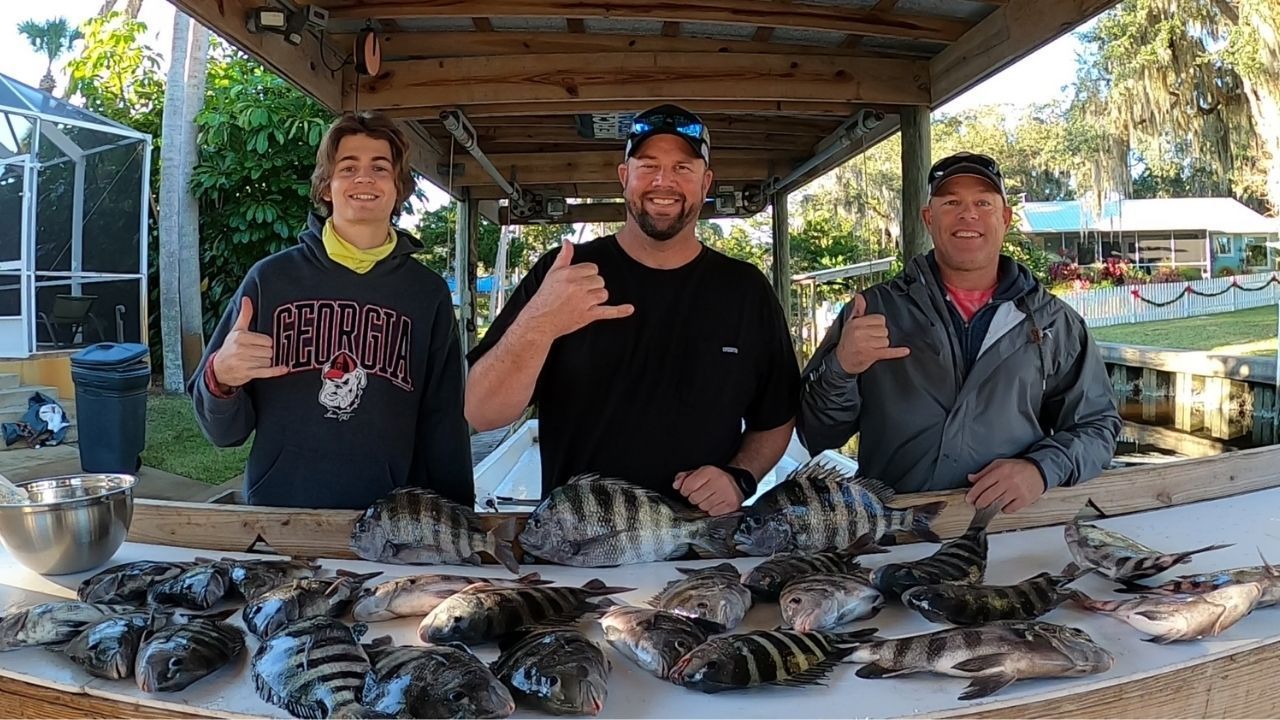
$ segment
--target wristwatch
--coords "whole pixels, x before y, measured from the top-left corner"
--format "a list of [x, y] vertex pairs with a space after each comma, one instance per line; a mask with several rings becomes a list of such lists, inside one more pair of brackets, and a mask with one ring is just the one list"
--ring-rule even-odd
[[727, 465], [717, 465], [716, 467], [730, 476], [742, 493], [744, 501], [754, 495], [758, 486], [758, 482], [754, 476], [749, 470], [739, 467]]

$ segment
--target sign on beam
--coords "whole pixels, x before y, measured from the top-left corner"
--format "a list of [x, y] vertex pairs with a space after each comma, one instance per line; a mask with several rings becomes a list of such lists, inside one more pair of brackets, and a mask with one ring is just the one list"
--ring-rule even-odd
[[625, 140], [631, 129], [633, 121], [637, 113], [611, 112], [600, 112], [589, 114], [581, 114], [576, 116], [576, 121], [578, 132], [583, 138], [590, 139]]

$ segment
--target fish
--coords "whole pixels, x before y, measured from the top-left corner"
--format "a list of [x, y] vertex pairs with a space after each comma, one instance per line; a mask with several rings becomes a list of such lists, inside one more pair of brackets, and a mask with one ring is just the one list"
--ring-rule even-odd
[[12, 612], [0, 619], [0, 652], [33, 646], [60, 646], [71, 640], [88, 626], [109, 617], [137, 612], [137, 606], [87, 603], [80, 601], [55, 601], [39, 604]]
[[912, 587], [952, 582], [980, 583], [985, 575], [988, 549], [987, 526], [1000, 510], [998, 506], [993, 505], [976, 512], [966, 532], [961, 536], [945, 543], [932, 555], [918, 560], [901, 563], [890, 563], [874, 569], [870, 576], [872, 584], [889, 597], [900, 598], [901, 594]]
[[780, 596], [780, 605], [783, 622], [799, 632], [809, 632], [819, 630], [830, 631], [857, 620], [874, 617], [883, 608], [885, 601], [883, 594], [864, 578], [852, 574], [824, 573], [804, 576], [793, 580], [786, 585]]
[[609, 609], [599, 620], [606, 641], [621, 654], [643, 669], [665, 681], [679, 659], [713, 635], [724, 632], [725, 628], [718, 624], [701, 618], [684, 616], [664, 610], [632, 606], [618, 606]]
[[466, 587], [437, 605], [420, 623], [418, 633], [424, 643], [464, 642], [474, 643], [497, 639], [521, 627], [553, 620], [577, 618], [587, 611], [600, 608], [587, 601], [591, 598], [627, 592], [635, 588], [606, 586], [600, 579], [594, 579], [579, 587], [551, 585], [514, 588], [495, 587], [488, 584], [477, 584]]
[[566, 484], [556, 488], [530, 513], [519, 539], [522, 548], [534, 556], [553, 563], [582, 567], [603, 567], [679, 559], [695, 547], [703, 557], [733, 557], [733, 537], [740, 519], [738, 512], [712, 517], [699, 510], [682, 506], [659, 493], [619, 479], [588, 473], [574, 476]]
[[63, 653], [93, 676], [115, 680], [127, 679], [133, 675], [135, 660], [144, 634], [160, 629], [168, 623], [168, 616], [151, 611], [141, 611], [106, 618], [85, 628], [64, 647]]
[[678, 661], [668, 677], [672, 683], [706, 693], [714, 693], [763, 685], [797, 686], [824, 685], [823, 681], [836, 666], [853, 651], [857, 643], [878, 631], [873, 627], [853, 632], [837, 634], [819, 631], [804, 633], [792, 630], [759, 630], [712, 638], [692, 650]]
[[441, 602], [458, 591], [470, 585], [484, 583], [498, 587], [519, 587], [552, 584], [537, 573], [529, 573], [518, 578], [510, 579], [440, 574], [427, 574], [402, 577], [362, 589], [352, 608], [352, 616], [356, 621], [365, 622], [385, 621], [400, 617], [425, 616]]
[[744, 510], [741, 524], [735, 538], [739, 551], [751, 556], [768, 556], [783, 552], [821, 552], [833, 547], [846, 547], [866, 532], [878, 539], [890, 533], [911, 532], [922, 540], [941, 542], [930, 525], [946, 505], [944, 500], [901, 510], [888, 506], [895, 496], [895, 492], [875, 479], [854, 477], [837, 467], [828, 465], [815, 458], [798, 467], [784, 480], [766, 492]]
[[207, 559], [197, 558], [197, 562], [203, 563], [186, 570], [180, 574], [153, 585], [147, 594], [147, 602], [153, 605], [176, 606], [194, 610], [207, 610], [225, 597], [233, 586], [229, 577], [229, 567], [224, 563]]
[[148, 693], [180, 691], [228, 664], [245, 650], [245, 635], [240, 628], [222, 621], [200, 618], [186, 623], [164, 627], [145, 639], [138, 652], [134, 669], [135, 679], [139, 689]]
[[1159, 644], [1217, 636], [1254, 610], [1263, 592], [1261, 583], [1251, 582], [1228, 585], [1203, 594], [1179, 594], [1105, 601], [1093, 599], [1081, 592], [1076, 592], [1074, 599], [1080, 607], [1095, 612], [1110, 614], [1142, 632], [1153, 636], [1145, 640]]
[[524, 629], [505, 638], [500, 647], [500, 654], [491, 667], [494, 673], [510, 690], [517, 703], [554, 714], [599, 715], [606, 703], [608, 692], [608, 677], [612, 669], [611, 662], [601, 647], [580, 631], [572, 628], [534, 627]]
[[1055, 609], [1072, 598], [1074, 593], [1066, 587], [1089, 571], [1070, 565], [1059, 575], [1043, 572], [1012, 585], [972, 585], [957, 583], [946, 583], [916, 586], [905, 591], [901, 596], [902, 603], [931, 622], [958, 625], [977, 625], [1000, 620], [1034, 620]]
[[358, 623], [351, 628], [334, 618], [322, 615], [302, 618], [286, 625], [260, 643], [252, 659], [251, 670], [255, 691], [259, 698], [299, 718], [356, 718], [376, 716], [360, 703], [372, 667], [359, 639], [367, 630], [367, 626]]
[[482, 530], [479, 518], [472, 510], [423, 488], [406, 487], [399, 488], [372, 504], [355, 522], [349, 546], [362, 559], [378, 562], [400, 564], [481, 564], [480, 552], [486, 552], [513, 573], [519, 573], [519, 567], [511, 544], [516, 534], [516, 518], [508, 518], [486, 533]]
[[389, 635], [362, 646], [373, 668], [366, 678], [362, 696], [362, 703], [379, 717], [418, 718], [506, 718], [514, 712], [515, 704], [507, 687], [477, 658], [464, 645], [392, 646]]
[[1163, 553], [1142, 544], [1122, 534], [1087, 523], [1082, 521], [1093, 516], [1087, 506], [1069, 523], [1064, 526], [1064, 537], [1069, 550], [1075, 562], [1082, 567], [1095, 569], [1104, 576], [1119, 582], [1128, 582], [1146, 579], [1164, 572], [1177, 565], [1187, 563], [1194, 555], [1232, 547], [1233, 544], [1215, 544], [1187, 551], [1172, 553]]
[[990, 696], [1019, 679], [1083, 676], [1105, 672], [1114, 664], [1114, 656], [1079, 628], [1034, 621], [999, 621], [973, 627], [950, 628], [929, 633], [859, 644], [848, 657], [850, 662], [865, 663], [854, 672], [858, 677], [872, 679], [919, 672], [926, 672], [972, 679], [957, 699], [968, 701]]
[[793, 579], [803, 575], [823, 573], [846, 573], [859, 569], [861, 564], [854, 559], [865, 554], [886, 553], [890, 550], [875, 543], [875, 539], [871, 533], [865, 533], [844, 549], [815, 553], [782, 553], [762, 561], [743, 576], [743, 582], [759, 600], [777, 601], [784, 586]]
[[1280, 604], [1280, 580], [1270, 573], [1265, 565], [1221, 570], [1213, 572], [1180, 576], [1158, 586], [1148, 586], [1133, 582], [1127, 583], [1115, 589], [1116, 593], [1131, 594], [1157, 594], [1161, 595], [1182, 594], [1203, 594], [1226, 586], [1252, 582], [1256, 582], [1263, 586], [1263, 592], [1257, 603], [1257, 608], [1267, 607]]
[[262, 594], [292, 580], [314, 577], [322, 567], [318, 564], [304, 560], [221, 558], [229, 569], [229, 578], [244, 599], [249, 602]]
[[141, 604], [146, 602], [148, 591], [156, 584], [177, 576], [196, 565], [192, 562], [135, 561], [110, 567], [84, 580], [78, 587], [77, 596], [82, 602], [105, 604]]
[[742, 584], [740, 571], [732, 563], [722, 563], [713, 567], [699, 569], [675, 568], [686, 577], [671, 581], [648, 602], [651, 606], [689, 617], [696, 617], [716, 623], [727, 630], [735, 627], [740, 623], [752, 604], [752, 593]]
[[252, 634], [260, 639], [265, 639], [285, 625], [300, 618], [319, 615], [340, 616], [348, 610], [361, 586], [369, 580], [382, 574], [377, 572], [360, 575], [340, 568], [332, 578], [306, 578], [294, 580], [260, 595], [245, 605], [242, 615], [245, 626]]

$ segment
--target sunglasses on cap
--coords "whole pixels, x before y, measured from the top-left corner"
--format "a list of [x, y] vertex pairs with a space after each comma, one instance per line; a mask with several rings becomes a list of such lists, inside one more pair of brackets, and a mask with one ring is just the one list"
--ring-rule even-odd
[[942, 159], [933, 165], [929, 172], [929, 188], [931, 194], [935, 193], [943, 182], [957, 175], [975, 175], [983, 178], [997, 188], [1002, 195], [1005, 193], [1004, 178], [997, 162], [989, 156], [983, 154], [960, 152]]
[[640, 114], [633, 119], [631, 129], [628, 134], [625, 155], [628, 159], [643, 141], [657, 134], [673, 134], [684, 138], [699, 156], [709, 163], [710, 139], [708, 129], [700, 118], [675, 106], [663, 106]]

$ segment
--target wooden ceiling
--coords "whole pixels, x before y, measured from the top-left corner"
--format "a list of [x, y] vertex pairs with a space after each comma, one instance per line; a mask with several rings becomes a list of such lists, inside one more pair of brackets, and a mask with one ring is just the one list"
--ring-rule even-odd
[[[475, 159], [457, 145], [439, 118], [442, 110], [461, 110], [475, 127], [479, 147], [503, 176], [530, 191], [574, 197], [617, 197], [616, 169], [624, 141], [592, 136], [593, 117], [636, 112], [663, 102], [677, 102], [702, 115], [711, 131], [713, 167], [719, 180], [740, 186], [782, 179], [828, 146], [840, 147], [781, 189], [797, 188], [896, 130], [902, 106], [936, 107], [1113, 4], [1116, 0], [498, 0], [315, 0], [331, 14], [325, 31], [309, 28], [301, 46], [287, 45], [279, 35], [248, 33], [244, 20], [253, 6], [284, 6], [283, 0], [173, 0], [174, 4], [256, 57], [332, 109], [381, 109], [403, 120], [415, 144], [415, 165], [435, 183], [459, 197], [464, 187], [474, 199], [506, 196]], [[349, 60], [356, 31], [372, 26], [382, 41], [383, 64], [377, 77], [357, 77]], [[882, 122], [852, 142], [838, 143], [848, 122], [864, 109], [884, 114]]]

